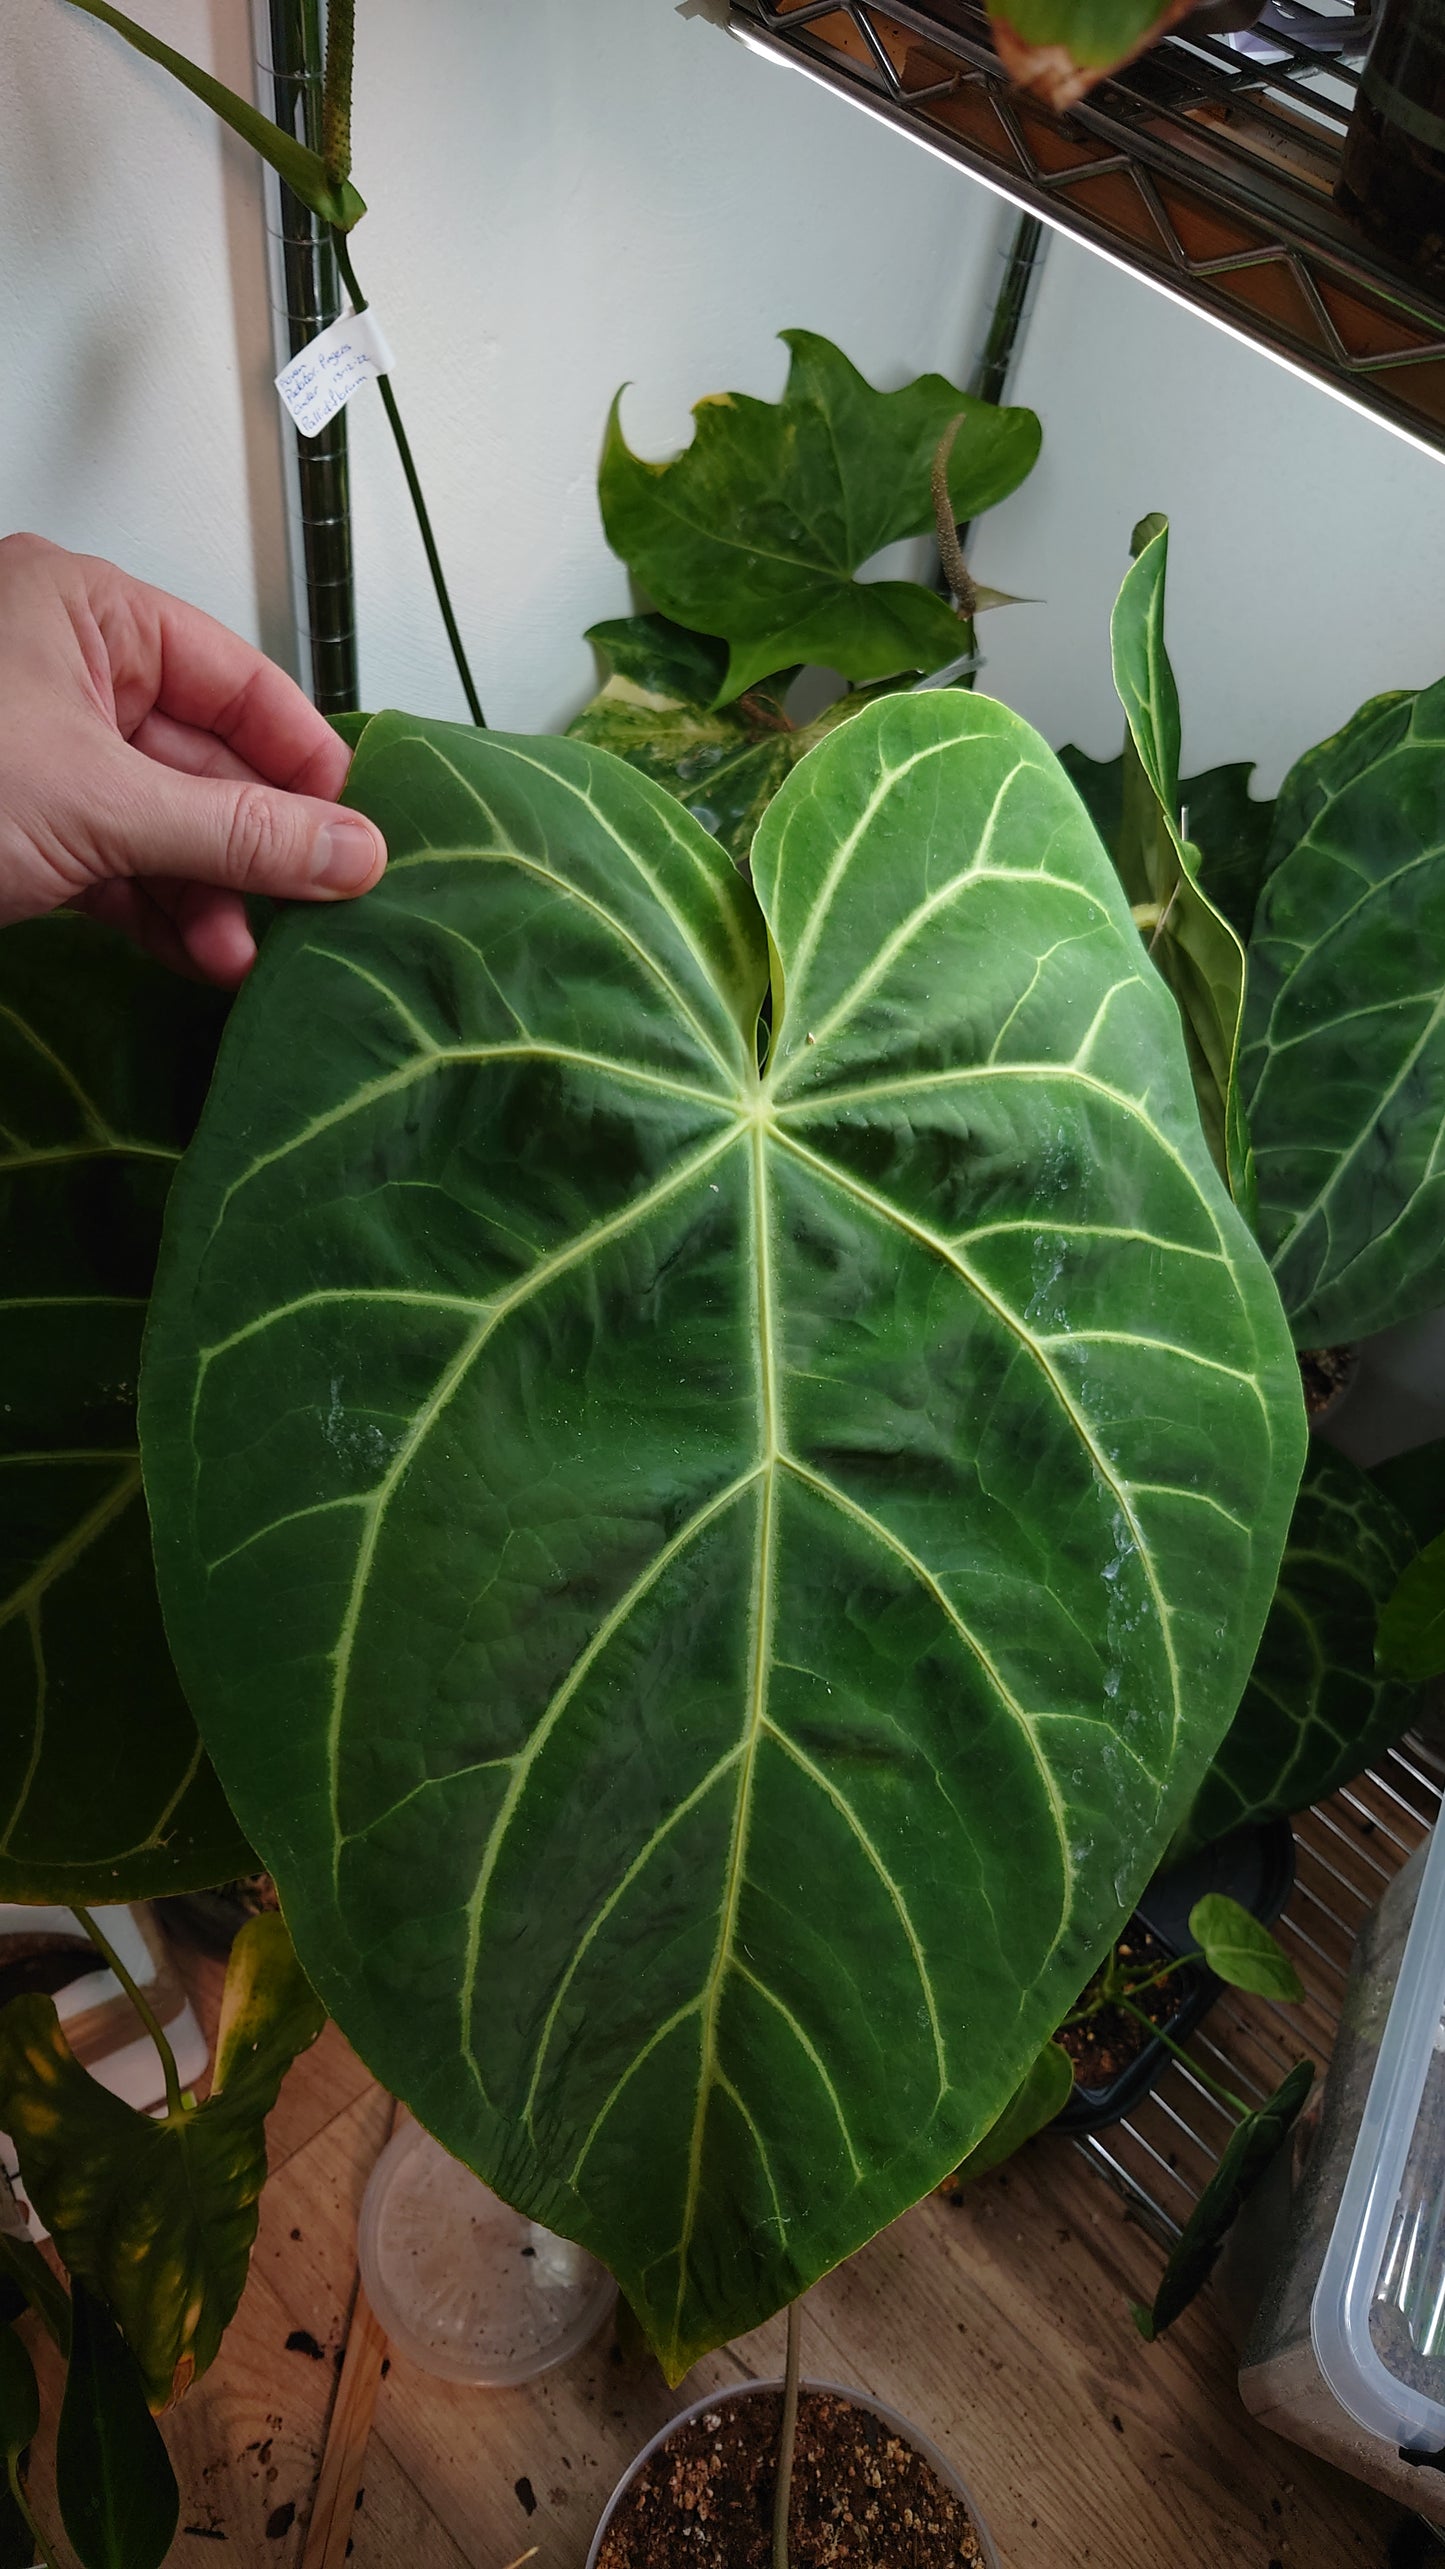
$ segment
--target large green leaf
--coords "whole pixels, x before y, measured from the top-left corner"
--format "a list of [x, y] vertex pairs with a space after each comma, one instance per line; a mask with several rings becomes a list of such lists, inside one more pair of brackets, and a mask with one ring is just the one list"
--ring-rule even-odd
[[[1302, 1404], [1276, 1296], [1203, 1151], [1174, 1016], [1083, 811], [1043, 744], [997, 703], [952, 693], [892, 696], [841, 727], [795, 770], [763, 818], [748, 883], [672, 799], [603, 751], [380, 716], [363, 735], [347, 792], [386, 829], [392, 862], [365, 904], [280, 923], [240, 1003], [170, 1218], [142, 1401], [169, 1625], [213, 1750], [281, 1886], [306, 1968], [375, 2071], [504, 2195], [607, 2259], [671, 2371], [790, 2297], [953, 2167], [982, 2136], [1117, 1930], [1236, 1702], [1266, 1608], [1303, 1445]], [[771, 1066], [756, 1068], [770, 929], [779, 959]]]
[[569, 727], [568, 736], [608, 749], [669, 790], [739, 863], [747, 858], [761, 815], [791, 769], [817, 742], [873, 699], [871, 692], [843, 695], [806, 726], [790, 723], [779, 694], [757, 687], [732, 704], [716, 703], [728, 659], [725, 645], [706, 635], [690, 633], [661, 616], [641, 615], [598, 624], [587, 635], [611, 665], [603, 688]]
[[169, 1656], [156, 1595], [134, 1419], [141, 1336], [167, 1188], [203, 1099], [226, 1006], [219, 996], [179, 980], [94, 923], [62, 914], [0, 932], [0, 1701], [0, 1899], [54, 1902], [125, 1899], [199, 1887], [248, 1868], [251, 1859], [200, 1745]]
[[1163, 518], [1150, 518], [1136, 532], [1137, 553], [1116, 600], [1111, 626], [1114, 678], [1130, 730], [1124, 756], [1121, 821], [1115, 862], [1155, 963], [1178, 1002], [1203, 1130], [1215, 1159], [1246, 1215], [1253, 1214], [1253, 1175], [1240, 1102], [1237, 1064], [1245, 964], [1239, 936], [1202, 887], [1199, 848], [1181, 834], [1180, 703], [1163, 636], [1168, 529]]
[[283, 1919], [272, 1911], [247, 1921], [231, 1950], [210, 2095], [204, 2104], [154, 2118], [137, 2112], [98, 2083], [73, 2057], [49, 1997], [21, 1996], [0, 2013], [0, 2122], [14, 2140], [26, 2188], [72, 2275], [104, 2298], [119, 2322], [155, 2408], [178, 2396], [212, 2361], [243, 2289], [266, 2169], [264, 2123], [290, 2061], [319, 2034], [324, 2014], [295, 1960]]
[[1424, 1313], [1445, 1298], [1445, 685], [1445, 680], [1419, 695], [1375, 700], [1294, 770], [1279, 796], [1270, 866], [1252, 939], [1242, 1074], [1257, 1162], [1260, 1232], [1300, 1345], [1346, 1341]]
[[1244, 1825], [1309, 1807], [1347, 1782], [1408, 1727], [1417, 1706], [1414, 1690], [1376, 1668], [1376, 1621], [1412, 1554], [1410, 1531], [1371, 1478], [1344, 1455], [1318, 1441], [1312, 1444], [1286, 1546], [1276, 1594], [1239, 1712], [1181, 1825], [1175, 1852], [1182, 1854]]
[[179, 2518], [179, 2493], [165, 2444], [148, 2408], [137, 2364], [106, 2309], [79, 2281], [73, 2287], [72, 2349], [56, 2442], [56, 2492], [65, 2529], [83, 2569], [159, 2569], [170, 2551]]
[[160, 66], [210, 109], [276, 171], [294, 195], [325, 222], [348, 230], [366, 210], [364, 201], [348, 179], [330, 180], [323, 158], [261, 113], [254, 105], [104, 0], [67, 0], [72, 5], [116, 31], [135, 50]]
[[782, 669], [810, 661], [843, 671], [856, 683], [944, 666], [960, 649], [961, 627], [950, 605], [933, 590], [906, 580], [859, 582], [855, 573], [887, 544], [933, 529], [930, 471], [939, 440], [954, 418], [964, 417], [947, 463], [949, 491], [960, 520], [972, 518], [1019, 486], [1037, 459], [1041, 430], [1033, 412], [978, 402], [933, 374], [887, 395], [873, 390], [840, 351], [812, 332], [783, 331], [792, 358], [785, 395], [775, 404], [741, 394], [719, 394], [695, 405], [695, 437], [683, 453], [658, 465], [632, 455], [621, 432], [619, 395], [609, 422], [598, 482], [606, 536], [668, 618], [731, 646], [714, 702], [728, 702]]
[[1067, 112], [1110, 71], [1120, 68], [1162, 37], [1197, 4], [1197, 0], [1122, 0], [988, 0], [992, 31], [1000, 60], [1013, 81], [1037, 91], [1058, 113]]
[[1073, 2062], [1064, 2047], [1052, 2038], [1044, 2044], [1000, 2116], [951, 2175], [954, 2185], [969, 2183], [1000, 2166], [1057, 2116], [1072, 2095], [1074, 2080]]

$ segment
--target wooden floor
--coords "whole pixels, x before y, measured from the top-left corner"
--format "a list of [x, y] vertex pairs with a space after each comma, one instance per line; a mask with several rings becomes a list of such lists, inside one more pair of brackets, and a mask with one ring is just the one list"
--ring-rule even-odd
[[[866, 2387], [904, 2411], [949, 2452], [974, 2492], [1007, 2569], [1387, 2569], [1396, 2510], [1256, 2426], [1241, 2408], [1219, 2316], [1207, 2297], [1156, 2347], [1140, 2342], [1127, 2309], [1157, 2278], [1160, 2254], [1069, 2144], [1051, 2136], [974, 2190], [961, 2209], [935, 2199], [911, 2212], [808, 2297], [804, 2363], [813, 2375]], [[298, 2569], [355, 2286], [355, 2226], [367, 2174], [388, 2129], [392, 2108], [331, 2026], [290, 2075], [269, 2127], [272, 2167], [248, 2289], [216, 2365], [164, 2424], [184, 2491], [175, 2569]], [[352, 2534], [351, 2569], [507, 2569], [535, 2545], [535, 2569], [582, 2569], [597, 2517], [624, 2465], [673, 2410], [719, 2383], [780, 2370], [782, 2326], [775, 2322], [700, 2366], [675, 2395], [648, 2364], [624, 2362], [607, 2330], [588, 2353], [530, 2389], [495, 2394], [455, 2387], [393, 2358], [382, 2381]], [[213, 2018], [220, 1972], [202, 1964], [190, 1977], [201, 2011]], [[33, 2485], [44, 2498], [44, 2454]]]

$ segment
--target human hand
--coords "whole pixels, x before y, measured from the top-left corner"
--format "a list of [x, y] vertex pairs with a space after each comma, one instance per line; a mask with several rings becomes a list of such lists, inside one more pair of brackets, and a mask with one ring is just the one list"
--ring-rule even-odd
[[70, 554], [36, 536], [0, 539], [0, 925], [69, 904], [116, 926], [175, 968], [234, 988], [256, 959], [243, 895], [331, 902], [371, 889], [385, 865], [385, 842], [371, 822], [334, 804], [349, 765], [346, 747], [289, 676], [213, 619], [97, 558]]

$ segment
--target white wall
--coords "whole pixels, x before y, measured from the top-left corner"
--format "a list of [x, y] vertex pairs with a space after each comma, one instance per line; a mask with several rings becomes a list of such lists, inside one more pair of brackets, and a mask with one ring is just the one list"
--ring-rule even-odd
[[1257, 790], [1272, 792], [1298, 752], [1333, 731], [1367, 696], [1385, 687], [1421, 685], [1445, 673], [1445, 460], [1422, 453], [1195, 315], [1062, 238], [1052, 242], [1012, 395], [1040, 410], [1046, 430], [1041, 464], [1024, 488], [983, 522], [974, 555], [979, 577], [1046, 603], [991, 613], [982, 629], [989, 688], [1032, 719], [1056, 747], [1071, 739], [1097, 756], [1115, 753], [1123, 728], [1109, 677], [1108, 622], [1135, 522], [1153, 508], [1172, 518], [1168, 635], [1185, 714], [1185, 773], [1228, 759], [1258, 759]]
[[[747, 55], [702, 18], [685, 19], [665, 0], [409, 0], [405, 8], [373, 1], [359, 12], [355, 174], [372, 207], [354, 239], [357, 267], [392, 340], [403, 402], [489, 717], [502, 726], [536, 728], [566, 720], [594, 683], [582, 626], [627, 607], [626, 577], [601, 538], [594, 472], [608, 402], [628, 377], [627, 431], [643, 452], [684, 443], [691, 400], [720, 387], [776, 394], [786, 359], [773, 334], [793, 322], [833, 335], [880, 384], [897, 384], [928, 365], [960, 371], [975, 341], [982, 277], [992, 275], [998, 218], [994, 200], [818, 89]], [[111, 554], [280, 649], [288, 604], [258, 182], [248, 156], [164, 75], [59, 0], [6, 0], [6, 74], [0, 94], [0, 526], [31, 525], [67, 544]], [[364, 700], [447, 714], [463, 711], [376, 395], [351, 406]], [[148, 25], [240, 87], [249, 86], [249, 0], [133, 0]]]

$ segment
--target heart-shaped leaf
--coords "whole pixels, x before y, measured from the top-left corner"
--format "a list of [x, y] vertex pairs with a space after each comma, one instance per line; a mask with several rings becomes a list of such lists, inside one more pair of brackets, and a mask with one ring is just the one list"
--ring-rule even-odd
[[295, 1960], [283, 1919], [272, 1911], [249, 1920], [235, 1940], [227, 1973], [211, 2093], [204, 2104], [154, 2118], [137, 2112], [98, 2083], [74, 2058], [49, 1997], [15, 1998], [0, 2015], [0, 2124], [13, 2138], [27, 2192], [53, 2236], [71, 2277], [103, 2297], [120, 2324], [154, 2408], [165, 2406], [211, 2363], [243, 2289], [266, 2169], [264, 2123], [288, 2065], [319, 2033], [324, 2014]]
[[1279, 797], [1270, 864], [1252, 939], [1242, 1076], [1258, 1170], [1259, 1229], [1300, 1346], [1340, 1343], [1421, 1314], [1445, 1301], [1445, 1164], [1439, 1142], [1445, 1115], [1445, 685], [1444, 681], [1417, 696], [1376, 700], [1293, 770]]
[[1032, 2137], [1055, 2119], [1072, 2094], [1074, 2078], [1072, 2059], [1062, 2046], [1052, 2039], [1043, 2046], [998, 2120], [954, 2171], [951, 2182], [956, 2185], [968, 2183], [1005, 2163]]
[[133, 2355], [103, 2305], [78, 2280], [73, 2283], [72, 2348], [56, 2441], [56, 2492], [65, 2529], [83, 2569], [160, 2569], [174, 2541], [179, 2513], [179, 2493], [167, 2450], [147, 2404], [141, 2377]]
[[[278, 1879], [307, 1968], [376, 2073], [507, 2198], [605, 2257], [672, 2373], [790, 2297], [957, 2165], [996, 2118], [1117, 1929], [1237, 1699], [1269, 1597], [1304, 1438], [1297, 1379], [1276, 1296], [1203, 1151], [1172, 1003], [1147, 964], [1107, 859], [1050, 753], [1001, 705], [948, 692], [891, 696], [843, 725], [791, 774], [761, 823], [748, 882], [673, 800], [601, 750], [379, 716], [360, 744], [347, 792], [386, 829], [392, 863], [367, 903], [281, 921], [239, 1005], [169, 1227], [147, 1358], [143, 1424], [170, 1626], [212, 1748]], [[757, 1069], [771, 934], [773, 1046]]]
[[214, 113], [275, 170], [298, 200], [325, 221], [343, 231], [351, 228], [366, 210], [365, 203], [348, 179], [330, 180], [322, 156], [302, 143], [213, 76], [104, 0], [67, 0], [72, 5], [116, 31], [135, 50], [164, 69]]
[[1189, 1914], [1189, 1930], [1211, 1971], [1227, 1985], [1283, 2001], [1300, 2001], [1305, 1993], [1297, 1970], [1268, 1928], [1233, 1898], [1221, 1893], [1208, 1893], [1195, 1903]]
[[1238, 2212], [1284, 2143], [1310, 2092], [1315, 2064], [1301, 2060], [1265, 2104], [1239, 2121], [1214, 2173], [1197, 2202], [1169, 2259], [1151, 2310], [1134, 2305], [1134, 2317], [1142, 2335], [1151, 2342], [1179, 2317], [1207, 2282]]
[[1411, 1556], [1409, 1530], [1371, 1478], [1342, 1454], [1317, 1441], [1311, 1446], [1280, 1571], [1278, 1588], [1239, 1711], [1180, 1828], [1173, 1852], [1180, 1856], [1240, 1827], [1309, 1807], [1347, 1782], [1407, 1729], [1417, 1707], [1413, 1689], [1376, 1668], [1376, 1622]]
[[808, 330], [780, 333], [792, 356], [785, 396], [775, 404], [741, 394], [716, 395], [696, 405], [694, 441], [679, 455], [658, 465], [632, 455], [621, 432], [619, 395], [611, 414], [598, 478], [607, 539], [668, 618], [731, 646], [714, 703], [729, 702], [778, 671], [811, 661], [842, 671], [856, 683], [942, 666], [960, 650], [963, 628], [945, 599], [915, 581], [858, 581], [858, 570], [893, 540], [929, 533], [935, 523], [930, 481], [934, 453], [951, 421], [963, 414], [947, 463], [948, 489], [960, 521], [974, 517], [1018, 487], [1037, 459], [1041, 431], [1032, 411], [978, 402], [934, 374], [886, 395], [874, 390], [835, 346]]
[[1178, 1003], [1203, 1130], [1217, 1164], [1247, 1216], [1253, 1209], [1253, 1180], [1237, 1077], [1245, 960], [1239, 937], [1202, 887], [1200, 851], [1180, 831], [1180, 703], [1163, 636], [1168, 522], [1154, 516], [1136, 530], [1136, 555], [1116, 601], [1111, 627], [1114, 678], [1130, 730], [1124, 756], [1120, 834], [1114, 850], [1118, 869], [1153, 960]]
[[1383, 1668], [1406, 1680], [1423, 1681], [1445, 1674], [1445, 1535], [1439, 1536], [1409, 1563], [1380, 1617], [1377, 1653]]
[[170, 1658], [156, 1594], [134, 1416], [141, 1338], [167, 1188], [204, 1096], [226, 1007], [220, 996], [182, 981], [94, 923], [65, 913], [0, 932], [0, 1699], [0, 1899], [64, 1903], [143, 1897], [211, 1884], [254, 1863], [202, 1750]]
[[778, 695], [759, 686], [732, 704], [716, 703], [728, 656], [725, 645], [708, 636], [688, 632], [661, 616], [642, 615], [596, 625], [587, 636], [612, 665], [604, 687], [569, 727], [568, 736], [606, 748], [670, 791], [739, 863], [746, 859], [763, 812], [793, 766], [830, 731], [874, 700], [872, 693], [845, 694], [807, 725], [793, 726]]

